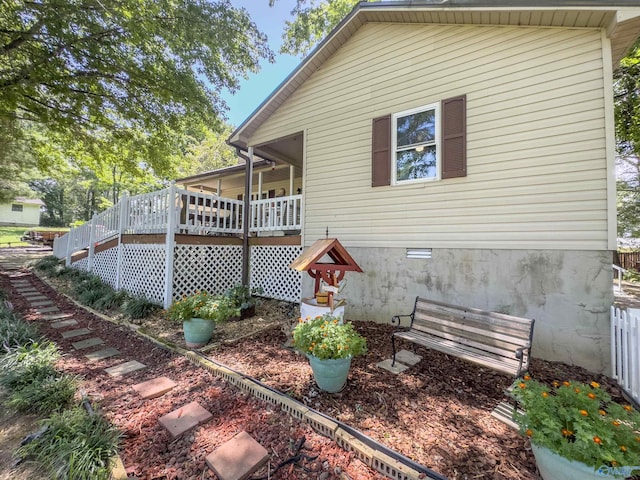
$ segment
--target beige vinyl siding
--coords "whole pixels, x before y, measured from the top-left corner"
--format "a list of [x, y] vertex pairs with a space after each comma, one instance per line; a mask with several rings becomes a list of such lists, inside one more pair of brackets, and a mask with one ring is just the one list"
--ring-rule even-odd
[[[326, 227], [347, 246], [377, 247], [607, 249], [607, 184], [602, 43], [600, 30], [556, 28], [380, 24], [365, 25], [291, 96], [254, 134], [249, 143], [256, 145], [304, 129], [306, 133], [305, 226], [305, 244], [324, 236]], [[371, 187], [371, 120], [376, 117], [424, 105], [462, 94], [467, 94], [467, 177], [392, 187]]]

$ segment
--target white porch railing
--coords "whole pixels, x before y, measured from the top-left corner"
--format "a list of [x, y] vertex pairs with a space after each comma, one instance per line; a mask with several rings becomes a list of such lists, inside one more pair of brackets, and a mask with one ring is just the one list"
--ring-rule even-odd
[[614, 280], [617, 284], [614, 288], [616, 292], [620, 293], [623, 291], [622, 288], [622, 282], [624, 275], [627, 271], [627, 270], [614, 264], [612, 264], [612, 266], [614, 270]]
[[[54, 255], [60, 258], [67, 257], [70, 262], [70, 255], [80, 250], [89, 249], [91, 255], [93, 246], [122, 234], [160, 234], [167, 233], [171, 225], [173, 232], [201, 235], [230, 234], [243, 234], [242, 218], [244, 205], [243, 201], [169, 187], [165, 189], [145, 194], [128, 197], [124, 195], [116, 205], [94, 216], [92, 220], [78, 227], [71, 229], [69, 233], [54, 240]], [[252, 201], [249, 228], [251, 233], [281, 230], [301, 230], [302, 195]]]
[[301, 229], [301, 215], [302, 195], [296, 195], [292, 196], [256, 200], [251, 202], [251, 213], [249, 229], [252, 232], [283, 230], [297, 230]]
[[612, 376], [625, 391], [636, 403], [640, 403], [640, 309], [633, 309], [623, 310], [611, 306], [611, 352]]

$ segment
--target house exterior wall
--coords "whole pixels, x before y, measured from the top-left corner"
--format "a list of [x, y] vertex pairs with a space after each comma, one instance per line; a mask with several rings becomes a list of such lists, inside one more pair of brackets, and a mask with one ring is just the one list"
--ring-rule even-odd
[[[536, 319], [533, 356], [561, 361], [608, 373], [610, 344], [608, 312], [612, 301], [611, 247], [615, 242], [612, 166], [610, 75], [610, 45], [600, 30], [583, 29], [449, 25], [369, 24], [364, 25], [259, 127], [248, 143], [257, 145], [305, 128], [304, 245], [328, 234], [339, 239], [363, 268], [364, 274], [348, 274], [346, 318], [388, 322], [392, 314], [410, 313], [416, 295], [456, 304], [501, 311]], [[426, 105], [466, 94], [467, 122], [467, 177], [397, 186], [371, 187], [372, 119]], [[406, 260], [406, 248], [433, 248], [432, 260]], [[303, 276], [303, 297], [312, 292], [311, 280]]]
[[[13, 201], [5, 204], [0, 204], [0, 225], [31, 226], [38, 226], [40, 222], [40, 205], [28, 204]], [[18, 212], [12, 211], [12, 205], [14, 204], [22, 205], [22, 212]]]
[[[346, 246], [425, 246], [441, 248], [483, 248], [606, 249], [608, 243], [603, 47], [601, 31], [584, 29], [529, 28], [440, 25], [366, 24], [260, 127], [250, 141], [256, 145], [306, 127], [305, 234], [309, 241], [323, 236], [326, 228]], [[371, 121], [375, 117], [424, 105], [462, 94], [467, 94], [467, 177], [442, 181], [390, 187], [371, 188]]]
[[[433, 249], [431, 259], [407, 259], [405, 248], [352, 248], [348, 251], [365, 272], [361, 274], [349, 272], [343, 295], [348, 301], [344, 315], [349, 319], [389, 323], [393, 315], [411, 313], [416, 296], [458, 305], [473, 307], [535, 319], [532, 356], [580, 365], [593, 371], [610, 374], [610, 341], [609, 308], [613, 301], [611, 274], [612, 253], [605, 251], [455, 249]], [[313, 296], [313, 278], [303, 276], [303, 297]]]

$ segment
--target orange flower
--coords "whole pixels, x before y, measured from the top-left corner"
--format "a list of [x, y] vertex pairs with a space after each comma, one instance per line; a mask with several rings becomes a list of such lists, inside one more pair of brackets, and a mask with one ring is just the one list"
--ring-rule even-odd
[[608, 413], [604, 410], [600, 409], [599, 411], [600, 415], [604, 416]]
[[524, 375], [524, 380], [529, 380], [532, 378], [528, 375]]
[[565, 386], [570, 386], [570, 382], [566, 381], [565, 381], [561, 383]]
[[542, 392], [542, 397], [547, 398], [549, 396], [548, 392]]
[[579, 414], [580, 413], [583, 416], [588, 416], [588, 412], [585, 410], [580, 410]]
[[553, 386], [555, 387], [559, 387], [560, 385], [560, 383], [559, 382], [554, 380], [552, 383]]
[[531, 429], [527, 429], [526, 432], [525, 432], [528, 437], [531, 437], [533, 435], [533, 431]]
[[573, 435], [573, 431], [563, 428], [561, 431], [564, 437], [569, 437]]
[[597, 436], [594, 436], [593, 439], [594, 442], [598, 444], [602, 444], [602, 440]]
[[621, 425], [621, 422], [620, 422], [616, 420], [617, 421], [614, 421], [612, 422], [613, 426], [617, 427]]
[[519, 383], [519, 388], [524, 389], [526, 388], [526, 384], [524, 382], [520, 382], [522, 383]]
[[590, 392], [587, 396], [591, 399], [595, 399], [596, 397], [596, 395]]
[[633, 409], [634, 408], [630, 405], [624, 405], [623, 408], [627, 411], [631, 412]]
[[593, 381], [589, 384], [594, 388], [599, 388], [600, 386], [601, 385], [597, 382]]
[[581, 390], [578, 388], [574, 388], [575, 393], [580, 393]]
[[622, 444], [619, 448], [622, 452], [626, 452], [627, 450], [627, 448], [623, 445]]

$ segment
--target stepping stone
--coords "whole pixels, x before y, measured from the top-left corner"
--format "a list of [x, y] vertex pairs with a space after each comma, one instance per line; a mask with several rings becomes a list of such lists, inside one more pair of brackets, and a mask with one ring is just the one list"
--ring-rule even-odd
[[58, 312], [59, 310], [57, 306], [52, 306], [50, 307], [46, 307], [38, 308], [36, 311], [37, 314], [49, 313]]
[[215, 473], [220, 480], [244, 480], [248, 478], [268, 461], [269, 457], [268, 451], [256, 441], [246, 432], [242, 431], [231, 439], [220, 446], [206, 457], [206, 463]]
[[19, 294], [23, 295], [34, 294], [40, 294], [40, 292], [34, 288], [17, 288], [16, 290]]
[[402, 373], [410, 367], [401, 363], [396, 360], [395, 364], [392, 368], [393, 359], [387, 359], [377, 364], [378, 367], [386, 370], [392, 373], [397, 374]]
[[73, 314], [67, 313], [57, 313], [55, 314], [49, 314], [43, 315], [40, 317], [44, 320], [56, 320], [65, 319], [69, 318], [73, 316]]
[[141, 369], [146, 368], [146, 365], [134, 360], [116, 366], [105, 369], [104, 371], [110, 375], [115, 377], [124, 375]]
[[421, 361], [423, 357], [419, 355], [417, 355], [412, 352], [406, 350], [402, 350], [396, 353], [396, 362], [400, 361], [403, 364], [411, 366], [415, 365]]
[[167, 429], [173, 440], [196, 426], [209, 420], [213, 415], [202, 407], [198, 402], [194, 401], [179, 408], [165, 415], [159, 419], [159, 423]]
[[105, 349], [99, 350], [85, 355], [86, 358], [91, 361], [96, 361], [101, 360], [115, 356], [120, 354], [119, 350], [110, 347]]
[[57, 322], [52, 323], [50, 327], [57, 329], [72, 326], [78, 325], [77, 321], [73, 319], [68, 319], [70, 320], [64, 320]]
[[72, 343], [72, 346], [77, 350], [83, 349], [99, 345], [103, 345], [105, 341], [99, 338], [95, 337], [84, 340]]
[[54, 302], [48, 299], [46, 300], [33, 301], [29, 300], [29, 305], [33, 307], [44, 307], [53, 306]]
[[35, 302], [39, 301], [50, 300], [48, 297], [38, 294], [37, 295], [29, 296], [27, 296], [25, 295], [26, 300], [30, 302]]
[[87, 334], [91, 333], [91, 330], [87, 328], [82, 328], [80, 329], [70, 330], [63, 332], [62, 333], [62, 337], [65, 338], [73, 338], [79, 336], [87, 335]]
[[176, 383], [167, 377], [158, 377], [151, 380], [134, 385], [133, 388], [143, 399], [149, 399], [156, 398], [163, 395], [175, 387]]

